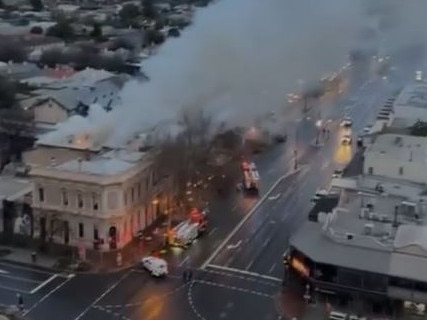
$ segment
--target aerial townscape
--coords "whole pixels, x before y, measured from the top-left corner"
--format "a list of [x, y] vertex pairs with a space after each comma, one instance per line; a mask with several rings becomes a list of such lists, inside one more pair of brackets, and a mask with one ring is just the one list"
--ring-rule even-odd
[[427, 1], [421, 0], [0, 0], [0, 320], [427, 320], [427, 81], [424, 76], [427, 71]]

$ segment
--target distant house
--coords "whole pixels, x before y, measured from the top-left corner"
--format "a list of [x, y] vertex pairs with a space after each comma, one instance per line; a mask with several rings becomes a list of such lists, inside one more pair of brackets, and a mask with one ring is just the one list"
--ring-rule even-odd
[[33, 96], [20, 101], [19, 102], [22, 108], [28, 111], [32, 111], [36, 127], [42, 128], [46, 126], [51, 126], [64, 121], [68, 118], [69, 114], [69, 110], [59, 102], [53, 97], [45, 96]]
[[0, 43], [9, 43], [13, 44], [15, 43], [25, 47], [29, 52], [37, 50], [41, 51], [50, 49], [58, 47], [65, 47], [65, 42], [58, 38], [41, 35], [29, 34], [23, 35], [0, 35]]
[[75, 114], [86, 115], [91, 104], [98, 104], [108, 111], [112, 109], [114, 105], [119, 104], [119, 93], [128, 78], [124, 75], [117, 75], [101, 70], [87, 69], [73, 74], [63, 79], [55, 79], [51, 77], [38, 77], [25, 79], [24, 82], [39, 88], [31, 93], [35, 96], [25, 101], [20, 101], [23, 108], [33, 110], [35, 122], [38, 127], [49, 126], [65, 120], [70, 116]]

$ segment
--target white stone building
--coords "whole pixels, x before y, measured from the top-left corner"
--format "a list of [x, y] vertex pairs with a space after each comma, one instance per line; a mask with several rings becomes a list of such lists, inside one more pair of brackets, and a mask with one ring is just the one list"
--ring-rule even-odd
[[[46, 239], [51, 239], [56, 243], [90, 249], [97, 247], [102, 250], [109, 250], [120, 249], [130, 242], [137, 233], [153, 223], [161, 214], [166, 212], [170, 198], [164, 194], [167, 182], [159, 180], [154, 169], [151, 154], [126, 150], [111, 150], [107, 151], [85, 150], [72, 150], [68, 148], [68, 157], [51, 158], [50, 165], [46, 165], [47, 152], [37, 166], [34, 154], [25, 158], [31, 163], [32, 168], [30, 174], [33, 184], [34, 236]], [[54, 149], [65, 155], [65, 148], [50, 147], [51, 154], [55, 154]], [[37, 156], [42, 157], [40, 151]], [[45, 147], [45, 152], [50, 149]]]
[[365, 153], [364, 170], [364, 174], [382, 176], [406, 180], [421, 183], [427, 183], [427, 138], [406, 135], [392, 134], [383, 134], [378, 136], [374, 143], [368, 147]]

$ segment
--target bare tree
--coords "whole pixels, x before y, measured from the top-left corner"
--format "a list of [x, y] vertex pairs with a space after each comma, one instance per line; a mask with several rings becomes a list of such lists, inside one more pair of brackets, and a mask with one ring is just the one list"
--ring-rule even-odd
[[239, 159], [239, 148], [228, 140], [233, 133], [220, 134], [212, 119], [199, 109], [192, 108], [184, 111], [179, 122], [183, 131], [177, 136], [164, 140], [158, 149], [156, 163], [161, 174], [170, 178], [178, 201], [177, 205], [184, 208], [201, 205], [219, 193], [226, 192], [229, 186], [234, 186], [236, 175], [238, 171], [236, 164]]

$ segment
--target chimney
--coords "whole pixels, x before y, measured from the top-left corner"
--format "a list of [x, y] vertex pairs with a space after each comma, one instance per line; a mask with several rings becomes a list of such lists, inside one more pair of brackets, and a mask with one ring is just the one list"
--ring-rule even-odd
[[81, 171], [82, 169], [82, 165], [83, 159], [82, 158], [78, 158], [78, 170]]
[[53, 155], [50, 159], [50, 164], [52, 167], [56, 166], [57, 162], [56, 163], [56, 159]]

